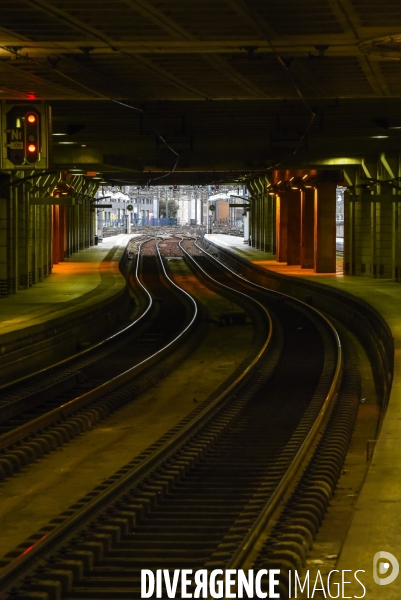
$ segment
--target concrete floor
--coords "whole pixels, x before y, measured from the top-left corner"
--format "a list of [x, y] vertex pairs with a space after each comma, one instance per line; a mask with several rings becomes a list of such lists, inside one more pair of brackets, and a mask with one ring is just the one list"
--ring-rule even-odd
[[[52, 274], [44, 280], [25, 290], [21, 290], [16, 294], [0, 299], [0, 335], [48, 320], [58, 316], [63, 311], [75, 311], [78, 304], [82, 306], [87, 302], [100, 300], [100, 296], [104, 297], [115, 294], [125, 286], [125, 279], [119, 272], [117, 256], [120, 256], [128, 241], [133, 235], [122, 235], [105, 238], [101, 244], [78, 252], [71, 257], [60, 263], [53, 266]], [[113, 260], [102, 265], [102, 262], [113, 247], [119, 247], [120, 251]], [[101, 285], [107, 272], [107, 285]]]

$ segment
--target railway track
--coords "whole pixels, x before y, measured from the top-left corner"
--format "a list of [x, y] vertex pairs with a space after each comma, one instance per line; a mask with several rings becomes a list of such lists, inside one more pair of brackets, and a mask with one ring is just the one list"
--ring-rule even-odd
[[[0, 360], [0, 400], [3, 391], [14, 381], [18, 380], [22, 381], [36, 372], [38, 374], [48, 366], [89, 347], [98, 344], [103, 339], [119, 331], [140, 312], [140, 305], [133, 306], [134, 299], [124, 287], [125, 247], [119, 242], [110, 247], [99, 265], [98, 274], [99, 285], [82, 296], [72, 297], [72, 301], [53, 304], [51, 312], [39, 308], [31, 313], [31, 318], [26, 322], [28, 329], [17, 327], [14, 334], [11, 332], [7, 333], [7, 323], [2, 341], [2, 350]], [[121, 272], [118, 265], [122, 266]]]
[[[140, 597], [140, 569], [225, 568], [231, 564], [239, 565], [249, 554], [252, 537], [258, 536], [304, 468], [306, 457], [313, 449], [337, 399], [342, 373], [341, 347], [335, 330], [322, 316], [285, 297], [267, 294], [277, 316], [267, 342], [243, 373], [184, 426], [166, 436], [165, 442], [147, 451], [125, 470], [89, 494], [10, 555], [0, 575], [0, 583], [6, 591], [4, 599], [47, 593], [49, 598], [104, 598], [111, 599]], [[232, 279], [207, 259], [192, 260], [187, 248], [186, 259], [214, 286], [225, 289], [225, 293], [234, 293]], [[238, 294], [245, 300], [248, 283], [242, 282]], [[258, 305], [266, 301], [266, 292], [259, 290]]]
[[[197, 326], [198, 310], [195, 302], [184, 290], [180, 290], [158, 266], [160, 259], [155, 256], [142, 256], [140, 246], [135, 268], [135, 282], [147, 298], [147, 305], [139, 317], [122, 331], [92, 348], [35, 375], [3, 388], [0, 410], [0, 478], [4, 479], [38, 457], [60, 445], [110, 412], [117, 401], [112, 398], [104, 398], [136, 378], [160, 359], [171, 354], [167, 372], [179, 358], [172, 353]], [[130, 387], [131, 396], [142, 392], [145, 384], [139, 380], [139, 389]], [[160, 377], [159, 373], [154, 376], [154, 382]], [[143, 263], [144, 267], [140, 275], [140, 265]], [[152, 383], [152, 376], [146, 385]], [[81, 412], [76, 419], [77, 410]]]

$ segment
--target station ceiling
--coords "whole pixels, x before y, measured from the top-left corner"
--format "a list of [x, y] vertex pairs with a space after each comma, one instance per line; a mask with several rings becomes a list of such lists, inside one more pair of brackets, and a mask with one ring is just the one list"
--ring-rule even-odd
[[334, 166], [399, 152], [401, 139], [401, 4], [399, 0], [107, 0], [2, 0], [0, 8], [0, 98], [5, 101], [47, 101], [52, 108], [54, 161], [57, 168], [96, 171], [106, 180], [118, 183], [177, 183], [233, 181], [248, 173], [262, 173], [272, 168]]

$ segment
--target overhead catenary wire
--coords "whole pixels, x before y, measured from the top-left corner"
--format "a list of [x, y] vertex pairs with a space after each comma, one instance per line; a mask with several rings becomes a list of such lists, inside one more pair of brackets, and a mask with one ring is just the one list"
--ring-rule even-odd
[[[50, 63], [48, 66], [45, 62], [45, 66], [66, 79], [101, 98], [135, 111], [146, 114], [145, 109], [117, 100], [94, 89], [84, 84], [68, 75]], [[166, 177], [175, 171], [179, 161], [180, 154], [173, 149], [163, 137], [155, 126], [151, 123], [152, 129], [161, 141], [177, 158], [172, 169], [168, 173], [152, 179], [148, 181], [148, 183], [155, 180]], [[0, 48], [12, 54], [13, 56], [21, 58], [43, 68], [44, 65], [40, 62], [26, 55], [26, 56], [20, 54], [18, 50], [10, 48], [6, 46], [0, 46]], [[123, 54], [128, 54], [118, 50], [117, 51]], [[117, 50], [114, 47], [113, 50]]]

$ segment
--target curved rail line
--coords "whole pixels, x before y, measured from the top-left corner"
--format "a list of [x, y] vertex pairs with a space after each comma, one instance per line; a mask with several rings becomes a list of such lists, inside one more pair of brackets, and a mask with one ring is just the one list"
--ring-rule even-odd
[[[291, 580], [294, 581], [294, 572], [300, 572], [305, 564], [308, 551], [323, 519], [337, 482], [348, 450], [357, 414], [360, 395], [360, 378], [357, 358], [353, 345], [345, 336], [345, 360], [343, 364], [343, 376], [341, 385], [334, 399], [332, 411], [328, 412], [320, 430], [320, 438], [312, 457], [293, 490], [288, 496], [283, 509], [278, 514], [272, 497], [235, 553], [226, 565], [227, 569], [266, 569], [274, 568], [280, 570], [279, 584], [281, 597], [291, 597]], [[196, 244], [196, 247], [236, 278], [265, 293], [271, 292], [239, 275], [213, 256], [206, 252]], [[269, 522], [269, 515], [275, 514], [273, 528]], [[263, 591], [268, 592], [269, 584], [266, 580], [263, 586]], [[291, 477], [287, 483], [291, 485]]]
[[[0, 386], [0, 394], [2, 394], [0, 409], [2, 409], [6, 400], [7, 393], [15, 387], [43, 376], [51, 375], [53, 371], [59, 369], [60, 367], [69, 365], [77, 359], [90, 355], [95, 351], [105, 347], [117, 339], [122, 337], [127, 333], [131, 332], [134, 327], [147, 315], [152, 306], [152, 299], [144, 287], [139, 280], [138, 273], [139, 262], [137, 261], [135, 273], [135, 277], [139, 285], [144, 292], [148, 299], [148, 304], [143, 311], [135, 320], [125, 327], [115, 333], [110, 335], [106, 338], [90, 346], [79, 351], [74, 354], [43, 368]], [[149, 240], [143, 240], [139, 243], [141, 245]]]
[[[108, 396], [121, 387], [128, 384], [164, 357], [169, 356], [187, 337], [191, 331], [195, 329], [198, 318], [198, 308], [196, 302], [185, 290], [181, 290], [171, 279], [163, 267], [163, 276], [175, 290], [179, 294], [185, 298], [187, 306], [191, 306], [191, 314], [183, 323], [181, 330], [155, 351], [143, 350], [148, 355], [132, 366], [89, 390], [65, 400], [63, 396], [38, 408], [43, 414], [35, 415], [31, 406], [25, 423], [15, 426], [15, 418], [1, 424], [0, 449], [10, 449], [0, 456], [0, 474], [2, 479], [11, 475], [16, 471], [44, 453], [63, 443], [90, 425], [101, 417], [107, 415], [112, 409], [113, 399], [109, 408], [102, 399]], [[138, 283], [147, 295], [149, 300], [146, 310], [130, 327], [125, 329], [123, 333], [133, 330], [133, 326], [142, 323], [145, 315], [149, 313], [154, 303], [151, 295], [141, 281], [139, 271], [140, 256], [138, 253], [135, 275]], [[90, 409], [80, 423], [76, 421], [67, 426], [66, 420], [72, 420], [75, 413], [84, 408]], [[52, 440], [46, 428], [62, 421], [64, 431], [57, 431]], [[110, 339], [119, 341], [120, 337], [116, 334], [99, 346], [103, 347]], [[30, 437], [35, 433], [39, 433], [39, 439]], [[100, 408], [93, 404], [94, 400], [100, 403]], [[89, 367], [95, 359], [91, 356]]]
[[[134, 597], [138, 591], [140, 568], [174, 568], [227, 565], [248, 542], [247, 534], [250, 527], [262, 520], [268, 503], [277, 503], [282, 496], [283, 478], [289, 480], [312, 444], [311, 429], [316, 435], [328, 413], [340, 382], [341, 346], [326, 321], [322, 321], [327, 332], [328, 355], [335, 354], [334, 366], [331, 357], [323, 361], [318, 375], [315, 370], [310, 385], [312, 397], [300, 407], [298, 398], [286, 398], [288, 368], [273, 369], [280, 361], [279, 352], [272, 357], [268, 351], [274, 333], [271, 327], [264, 352], [259, 355], [252, 370], [246, 368], [240, 379], [186, 425], [117, 481], [111, 480], [107, 487], [93, 491], [27, 544], [1, 572], [0, 583], [7, 591], [13, 586], [21, 591], [31, 589], [38, 591], [58, 589], [59, 597], [66, 598], [99, 598], [100, 590], [106, 588], [110, 597]], [[284, 399], [297, 416], [286, 430], [279, 430], [274, 426], [275, 412], [285, 417]], [[308, 335], [316, 337], [316, 349], [322, 345], [320, 329], [314, 323], [316, 316], [310, 322]], [[280, 402], [269, 401], [281, 387], [285, 390]], [[34, 571], [39, 558], [41, 562], [41, 571]], [[26, 572], [30, 573], [29, 583], [23, 583]], [[298, 319], [307, 320], [304, 309]], [[287, 355], [292, 341], [286, 340]], [[303, 352], [299, 341], [294, 344]]]
[[[123, 338], [127, 334], [132, 332], [145, 318], [154, 306], [152, 297], [140, 281], [139, 272], [139, 260], [137, 260], [135, 270], [135, 280], [147, 298], [147, 304], [141, 314], [131, 323], [119, 331], [96, 343], [58, 362], [6, 384], [0, 386], [1, 399], [0, 408], [0, 422], [12, 415], [11, 405], [19, 409], [19, 405], [25, 396], [31, 404], [38, 397], [43, 399], [48, 389], [53, 395], [59, 388], [62, 392], [65, 388], [62, 382], [69, 379], [74, 375], [76, 381], [76, 374], [80, 371], [82, 363], [77, 361], [92, 355], [96, 352]], [[59, 370], [67, 367], [67, 369], [58, 374]], [[18, 396], [22, 396], [22, 400], [18, 400]], [[140, 246], [147, 241], [141, 242]]]
[[[331, 331], [337, 345], [337, 359], [335, 371], [332, 383], [317, 417], [305, 440], [299, 449], [285, 475], [248, 533], [227, 566], [230, 569], [238, 569], [244, 564], [255, 543], [269, 520], [276, 510], [289, 487], [293, 483], [294, 477], [304, 460], [316, 440], [316, 436], [330, 415], [333, 406], [333, 402], [338, 392], [341, 381], [341, 373], [343, 360], [342, 353], [342, 347], [339, 335], [333, 325], [324, 314], [298, 300], [290, 299], [296, 304], [302, 305], [319, 316], [326, 324]], [[237, 279], [264, 293], [272, 292], [261, 286], [250, 281], [236, 273], [223, 263], [199, 246], [195, 240], [195, 246], [209, 258]], [[287, 297], [279, 292], [273, 292], [274, 296]], [[184, 250], [185, 254], [189, 257], [189, 253]], [[199, 266], [204, 273], [206, 272]]]

